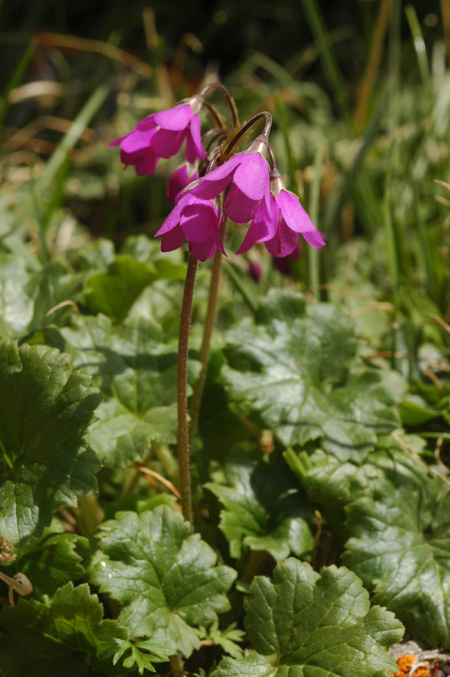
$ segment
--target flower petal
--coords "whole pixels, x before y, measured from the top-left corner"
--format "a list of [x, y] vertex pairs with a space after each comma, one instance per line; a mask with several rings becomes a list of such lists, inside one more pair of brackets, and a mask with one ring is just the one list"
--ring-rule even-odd
[[197, 196], [203, 199], [211, 199], [216, 197], [228, 186], [232, 179], [235, 171], [242, 159], [243, 153], [239, 153], [228, 160], [222, 165], [214, 169], [203, 177], [202, 181], [193, 189], [193, 193]]
[[265, 241], [265, 245], [267, 249], [273, 256], [284, 257], [293, 252], [296, 248], [298, 244], [298, 234], [290, 229], [282, 220], [278, 226], [277, 232], [272, 239]]
[[169, 158], [177, 154], [186, 135], [186, 131], [170, 131], [159, 129], [154, 134], [151, 144], [152, 150], [157, 157], [164, 158]]
[[189, 127], [187, 128], [186, 145], [186, 159], [188, 163], [193, 163], [197, 157], [201, 159], [205, 159], [205, 151], [202, 144], [201, 135], [201, 126], [199, 117], [197, 113], [191, 120]]
[[154, 236], [157, 237], [166, 233], [178, 226], [180, 221], [181, 214], [186, 205], [189, 200], [190, 196], [185, 194], [179, 201], [173, 209], [165, 220], [160, 228]]
[[269, 168], [267, 163], [260, 153], [245, 154], [233, 178], [233, 182], [243, 194], [253, 201], [260, 201], [269, 190]]
[[152, 142], [152, 139], [157, 129], [153, 129], [143, 132], [137, 129], [135, 129], [120, 140], [120, 146], [123, 151], [127, 153], [135, 153], [149, 148]]
[[322, 247], [325, 243], [319, 232], [314, 225], [295, 194], [285, 190], [281, 190], [277, 198], [278, 205], [282, 214], [282, 217], [286, 224], [291, 230], [302, 234], [306, 241], [311, 245], [315, 247]]
[[253, 244], [273, 238], [277, 230], [277, 220], [278, 210], [274, 196], [269, 192], [261, 202], [256, 212], [252, 222], [240, 247], [236, 253], [241, 254], [247, 252]]
[[166, 130], [173, 131], [182, 131], [187, 127], [191, 119], [194, 114], [189, 104], [181, 104], [170, 109], [151, 114], [136, 124], [136, 127], [141, 130], [145, 130], [154, 127], [159, 127]]
[[165, 252], [172, 251], [182, 246], [185, 240], [185, 236], [180, 227], [177, 225], [174, 229], [164, 235], [161, 242], [161, 251]]
[[217, 212], [210, 201], [204, 201], [197, 199], [194, 203], [187, 205], [183, 210], [180, 221], [180, 225], [185, 235], [190, 243], [198, 243], [203, 242], [212, 237], [214, 232], [219, 230], [219, 222]]
[[248, 223], [252, 219], [259, 202], [248, 198], [245, 194], [238, 189], [233, 183], [226, 197], [224, 204], [224, 209], [228, 217], [234, 222], [241, 225]]
[[176, 202], [176, 199], [183, 189], [187, 187], [190, 183], [198, 178], [198, 175], [194, 168], [183, 164], [175, 170], [169, 181], [167, 189], [167, 201], [172, 204]]

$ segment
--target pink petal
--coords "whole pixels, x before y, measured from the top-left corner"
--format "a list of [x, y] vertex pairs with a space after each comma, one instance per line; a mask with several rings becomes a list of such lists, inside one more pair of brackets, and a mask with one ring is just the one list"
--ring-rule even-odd
[[136, 128], [142, 131], [157, 127], [157, 124], [155, 120], [155, 113], [154, 113], [147, 116], [136, 124]]
[[155, 123], [163, 129], [173, 131], [181, 131], [186, 129], [194, 115], [191, 106], [188, 104], [182, 104], [170, 109], [153, 114]]
[[198, 114], [196, 114], [192, 119], [187, 130], [186, 153], [186, 159], [189, 163], [193, 163], [198, 156], [201, 159], [205, 159], [205, 151], [202, 144], [201, 135], [201, 126]]
[[201, 261], [205, 261], [211, 258], [216, 253], [217, 249], [217, 244], [212, 238], [206, 241], [201, 243], [193, 244], [190, 248], [191, 255], [195, 258]]
[[184, 195], [179, 201], [173, 209], [165, 220], [160, 228], [155, 235], [155, 238], [166, 233], [170, 231], [179, 225], [181, 214], [186, 205], [190, 198], [190, 195]]
[[241, 225], [248, 223], [252, 218], [258, 205], [258, 202], [250, 199], [236, 187], [233, 182], [225, 200], [224, 207], [227, 216], [234, 222]]
[[123, 151], [127, 153], [134, 153], [147, 148], [150, 147], [154, 135], [156, 130], [151, 130], [142, 132], [137, 129], [135, 129], [124, 137], [121, 140], [120, 146]]
[[277, 198], [277, 200], [282, 217], [286, 224], [291, 230], [302, 234], [306, 241], [311, 245], [315, 247], [322, 247], [325, 243], [320, 234], [312, 222], [310, 218], [302, 206], [297, 196], [289, 191], [281, 190]]
[[175, 155], [179, 150], [187, 132], [181, 131], [169, 131], [161, 129], [158, 129], [154, 134], [151, 145], [155, 155], [161, 158], [169, 158]]
[[180, 225], [185, 235], [190, 243], [198, 243], [203, 242], [212, 237], [214, 232], [219, 230], [219, 224], [217, 212], [211, 202], [206, 202], [198, 200], [194, 203], [186, 206], [183, 211], [180, 221]]
[[149, 148], [148, 150], [140, 154], [135, 156], [133, 163], [131, 163], [135, 165], [136, 174], [139, 176], [147, 175], [150, 176], [155, 172], [158, 160], [153, 154]]
[[187, 187], [190, 183], [198, 178], [197, 172], [185, 164], [183, 164], [173, 173], [169, 181], [167, 189], [167, 201], [172, 204], [176, 202], [176, 199], [183, 189]]
[[180, 227], [178, 226], [172, 230], [164, 235], [161, 242], [161, 251], [165, 252], [172, 251], [178, 248], [183, 244], [185, 240], [185, 236]]
[[203, 199], [211, 199], [217, 197], [228, 185], [231, 181], [234, 173], [237, 167], [242, 160], [243, 153], [239, 153], [228, 160], [222, 165], [216, 168], [204, 176], [202, 181], [197, 187], [193, 189], [193, 193], [197, 196]]
[[297, 233], [288, 228], [282, 220], [279, 225], [275, 236], [271, 239], [266, 241], [265, 245], [267, 249], [273, 256], [284, 257], [293, 252], [296, 248], [298, 244], [298, 237]]
[[269, 192], [261, 202], [256, 212], [240, 248], [235, 253], [240, 254], [247, 252], [253, 244], [273, 238], [277, 230], [277, 218], [278, 210], [274, 196]]
[[233, 178], [233, 183], [250, 199], [256, 201], [260, 201], [269, 190], [269, 168], [267, 163], [260, 153], [245, 154]]

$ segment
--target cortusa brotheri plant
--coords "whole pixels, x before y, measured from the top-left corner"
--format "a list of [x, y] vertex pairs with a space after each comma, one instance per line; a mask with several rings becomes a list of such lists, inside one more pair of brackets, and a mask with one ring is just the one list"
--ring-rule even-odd
[[[122, 163], [134, 166], [138, 175], [153, 175], [160, 159], [176, 156], [185, 140], [185, 161], [173, 174], [167, 187], [167, 199], [175, 206], [156, 234], [162, 236], [161, 250], [167, 252], [179, 248], [187, 240], [190, 254], [180, 327], [178, 371], [179, 463], [184, 518], [193, 523], [191, 499], [189, 460], [189, 440], [194, 436], [209, 356], [209, 347], [215, 315], [221, 255], [225, 253], [226, 218], [239, 225], [250, 224], [237, 254], [246, 253], [253, 244], [263, 242], [272, 256], [285, 257], [298, 247], [298, 233], [312, 246], [321, 248], [325, 243], [295, 194], [287, 190], [281, 178], [269, 140], [272, 118], [269, 112], [260, 112], [241, 125], [236, 106], [227, 89], [219, 83], [212, 83], [205, 86], [200, 93], [182, 101], [169, 110], [152, 114], [138, 122], [134, 130], [109, 145], [120, 146]], [[216, 255], [212, 276], [210, 297], [201, 354], [202, 369], [194, 389], [191, 406], [191, 418], [189, 426], [187, 411], [187, 361], [188, 337], [197, 261], [206, 261]], [[220, 89], [228, 103], [232, 120], [231, 125], [205, 97], [215, 89]], [[208, 110], [216, 125], [202, 136], [200, 114], [203, 107]], [[248, 138], [254, 127], [264, 120], [263, 132], [249, 143]], [[247, 148], [240, 150], [246, 142]]]

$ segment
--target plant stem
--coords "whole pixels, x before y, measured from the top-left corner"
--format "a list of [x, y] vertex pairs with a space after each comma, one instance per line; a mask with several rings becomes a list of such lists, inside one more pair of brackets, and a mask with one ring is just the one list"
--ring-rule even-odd
[[203, 338], [199, 358], [201, 365], [201, 371], [194, 385], [190, 406], [190, 445], [192, 446], [195, 437], [199, 412], [209, 360], [211, 339], [217, 311], [217, 302], [221, 271], [221, 267], [223, 255], [221, 251], [217, 250], [214, 256], [211, 277], [208, 303], [204, 326]]
[[266, 557], [265, 551], [251, 551], [250, 555], [242, 575], [241, 578], [242, 582], [246, 583], [250, 583], [259, 570]]
[[182, 500], [182, 510], [184, 518], [193, 527], [193, 517], [191, 491], [190, 466], [189, 431], [187, 407], [187, 375], [188, 347], [195, 280], [198, 261], [190, 255], [187, 270], [181, 314], [178, 353], [177, 385], [178, 391], [178, 446], [180, 477], [180, 485]]
[[172, 671], [172, 675], [175, 677], [179, 677], [179, 676], [184, 674], [182, 659], [180, 654], [175, 654], [170, 657], [170, 662]]

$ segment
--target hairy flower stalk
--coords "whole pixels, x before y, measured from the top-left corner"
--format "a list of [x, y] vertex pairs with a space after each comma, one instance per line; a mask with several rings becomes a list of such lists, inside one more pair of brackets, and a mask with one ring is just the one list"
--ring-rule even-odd
[[[178, 435], [181, 490], [183, 513], [186, 520], [193, 524], [189, 451], [195, 432], [209, 356], [210, 344], [215, 318], [222, 256], [226, 255], [224, 231], [226, 219], [243, 226], [247, 224], [247, 230], [237, 254], [244, 254], [255, 244], [262, 243], [274, 257], [285, 257], [299, 248], [299, 234], [312, 246], [317, 248], [324, 245], [323, 239], [301, 205], [298, 197], [284, 187], [269, 140], [272, 118], [268, 112], [260, 112], [241, 126], [235, 103], [225, 87], [217, 82], [205, 86], [199, 94], [185, 100], [168, 110], [152, 114], [136, 124], [135, 129], [110, 145], [120, 145], [122, 163], [134, 166], [138, 175], [153, 175], [160, 159], [168, 159], [178, 154], [184, 144], [184, 158], [170, 179], [167, 192], [168, 201], [175, 205], [155, 236], [162, 236], [161, 251], [171, 251], [187, 244], [189, 258], [181, 316], [178, 361]], [[191, 403], [190, 441], [187, 411], [187, 364], [189, 331], [197, 261], [206, 261], [214, 257], [209, 301], [200, 356], [202, 366]], [[231, 115], [230, 124], [205, 97], [217, 89], [225, 96]], [[203, 107], [207, 109], [214, 126], [202, 136], [200, 114]], [[252, 142], [246, 140], [260, 121], [264, 121], [263, 131]]]

